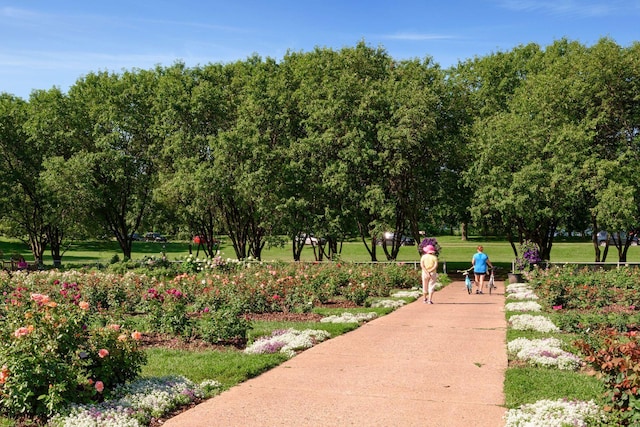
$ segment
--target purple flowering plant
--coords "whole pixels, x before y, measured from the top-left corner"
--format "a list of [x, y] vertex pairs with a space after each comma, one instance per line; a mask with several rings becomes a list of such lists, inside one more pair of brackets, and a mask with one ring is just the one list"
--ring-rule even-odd
[[441, 247], [438, 243], [436, 238], [432, 237], [425, 237], [421, 242], [418, 247], [418, 250], [421, 256], [422, 255], [424, 254], [424, 247], [431, 245], [435, 248], [436, 252], [436, 255], [440, 255]]
[[520, 244], [520, 255], [516, 259], [516, 268], [522, 271], [526, 271], [530, 270], [533, 266], [539, 264], [542, 260], [540, 256], [540, 252], [538, 246], [533, 242], [529, 240], [526, 240]]

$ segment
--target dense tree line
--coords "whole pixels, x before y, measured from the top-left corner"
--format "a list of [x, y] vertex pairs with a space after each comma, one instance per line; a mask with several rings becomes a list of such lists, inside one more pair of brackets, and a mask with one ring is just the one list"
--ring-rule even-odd
[[[229, 237], [238, 258], [260, 257], [264, 246], [292, 242], [292, 259], [298, 260], [305, 240], [297, 237], [313, 233], [324, 243], [314, 248], [318, 259], [336, 257], [345, 238], [358, 235], [374, 260], [396, 258], [403, 234], [419, 239], [421, 231], [468, 224], [508, 236], [514, 247], [525, 239], [535, 242], [548, 260], [556, 230], [608, 229], [615, 234], [620, 260], [625, 258], [631, 232], [640, 220], [640, 191], [637, 168], [638, 157], [640, 46], [621, 47], [607, 38], [590, 47], [562, 39], [543, 49], [536, 43], [465, 61], [445, 71], [430, 59], [395, 61], [383, 48], [372, 48], [363, 43], [337, 51], [327, 48], [287, 53], [281, 61], [255, 56], [233, 63], [187, 67], [183, 64], [116, 73], [98, 72], [81, 77], [65, 94], [58, 89], [34, 90], [27, 101], [8, 94], [0, 94], [0, 168], [1, 232], [27, 241], [38, 261], [48, 248], [57, 264], [68, 240], [104, 234], [116, 238], [126, 258], [131, 256], [133, 234], [154, 226], [176, 234], [201, 236], [208, 255], [213, 255], [217, 235]], [[381, 239], [385, 230], [396, 233], [392, 242]], [[601, 260], [600, 248], [595, 243], [596, 259]]]

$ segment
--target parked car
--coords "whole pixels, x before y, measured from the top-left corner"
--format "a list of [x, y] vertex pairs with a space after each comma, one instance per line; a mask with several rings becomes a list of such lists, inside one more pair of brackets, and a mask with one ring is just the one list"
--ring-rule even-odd
[[141, 241], [143, 240], [142, 236], [141, 236], [137, 233], [133, 233], [131, 236], [132, 241]]
[[[600, 231], [597, 235], [598, 246], [605, 246], [607, 242], [607, 231]], [[634, 234], [631, 237], [631, 246], [638, 246], [639, 242], [638, 236]], [[618, 237], [622, 240], [622, 244], [625, 244], [626, 238], [626, 233], [622, 232]], [[609, 234], [609, 245], [613, 246], [615, 243], [613, 239], [613, 234]], [[616, 236], [616, 240], [619, 238]]]
[[[395, 232], [385, 232], [382, 239], [378, 239], [378, 244], [382, 246], [383, 240], [388, 246], [392, 245], [395, 238]], [[402, 235], [400, 239], [400, 246], [415, 246], [415, 239], [409, 236]]]
[[161, 234], [156, 232], [147, 232], [149, 233], [145, 233], [144, 238], [145, 241], [150, 242], [150, 241], [157, 242], [167, 242], [167, 238]]
[[319, 245], [323, 245], [326, 243], [326, 239], [322, 238], [318, 238], [311, 234], [308, 235], [304, 233], [298, 235], [297, 239], [298, 243], [300, 243], [304, 242], [305, 245], [312, 245], [314, 246]]

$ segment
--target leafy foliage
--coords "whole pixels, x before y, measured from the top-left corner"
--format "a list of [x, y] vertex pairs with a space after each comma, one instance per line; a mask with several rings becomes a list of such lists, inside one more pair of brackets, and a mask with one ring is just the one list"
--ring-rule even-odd
[[611, 406], [606, 409], [619, 412], [621, 425], [637, 425], [640, 420], [640, 348], [636, 331], [621, 333], [611, 330], [600, 345], [596, 346], [584, 340], [577, 342], [578, 346], [585, 355], [585, 359], [607, 386], [607, 392]]
[[72, 401], [85, 402], [100, 400], [114, 386], [136, 377], [145, 359], [143, 354], [137, 350], [138, 331], [127, 331], [118, 324], [100, 325], [100, 317], [88, 302], [62, 293], [50, 295], [30, 292], [25, 287], [15, 287], [0, 306], [3, 322], [1, 330], [0, 361], [3, 370], [0, 376], [0, 408], [4, 413], [49, 416], [62, 405]]

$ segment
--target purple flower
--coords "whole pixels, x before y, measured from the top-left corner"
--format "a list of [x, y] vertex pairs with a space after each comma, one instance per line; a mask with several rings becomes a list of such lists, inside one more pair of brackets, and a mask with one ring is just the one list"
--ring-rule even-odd
[[437, 241], [437, 239], [435, 238], [425, 237], [421, 242], [418, 247], [418, 252], [419, 250], [420, 255], [424, 254], [424, 247], [431, 245], [436, 249], [436, 255], [439, 255], [441, 248]]

